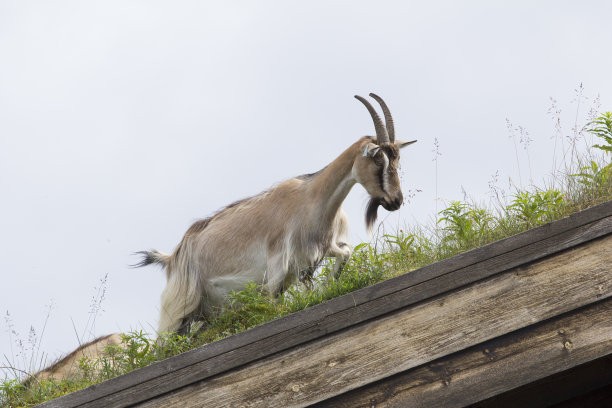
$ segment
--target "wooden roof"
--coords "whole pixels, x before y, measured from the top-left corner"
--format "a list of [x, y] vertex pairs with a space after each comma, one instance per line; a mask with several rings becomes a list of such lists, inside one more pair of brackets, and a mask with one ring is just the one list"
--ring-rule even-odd
[[[530, 394], [523, 389], [530, 384], [544, 384], [556, 375], [582, 369], [582, 380], [598, 367], [610, 368], [612, 351], [612, 205], [610, 201], [571, 216], [357, 291], [116, 378], [46, 403], [44, 407], [121, 407], [135, 404], [154, 407], [239, 406], [306, 406], [316, 404], [323, 406], [464, 406], [491, 402], [500, 405], [505, 395], [524, 396]], [[612, 373], [590, 380], [581, 390], [594, 389], [612, 383]], [[573, 397], [582, 392], [566, 385], [563, 392], [552, 393], [550, 398]]]

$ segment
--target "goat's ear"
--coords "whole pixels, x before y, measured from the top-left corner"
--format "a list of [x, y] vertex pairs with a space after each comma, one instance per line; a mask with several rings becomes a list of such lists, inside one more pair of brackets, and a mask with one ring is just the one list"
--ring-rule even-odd
[[377, 145], [373, 143], [369, 143], [363, 148], [363, 152], [362, 152], [364, 157], [368, 157], [366, 156], [372, 157], [380, 150], [380, 146]]
[[414, 143], [418, 141], [416, 140], [410, 141], [404, 142], [406, 141], [399, 141], [399, 140], [395, 142], [395, 144], [396, 146], [401, 149], [402, 148], [409, 145]]

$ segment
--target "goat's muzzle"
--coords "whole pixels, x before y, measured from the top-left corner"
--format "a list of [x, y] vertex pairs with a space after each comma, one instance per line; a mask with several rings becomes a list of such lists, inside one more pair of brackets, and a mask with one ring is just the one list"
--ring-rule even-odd
[[382, 206], [388, 211], [393, 211], [398, 210], [403, 203], [403, 196], [401, 192], [393, 200], [371, 197], [368, 203], [366, 211], [366, 226], [368, 230], [370, 230], [377, 218], [377, 212], [378, 206]]
[[382, 200], [381, 205], [388, 211], [395, 211], [399, 209], [403, 203], [403, 196], [401, 192], [400, 191], [393, 200], [389, 200], [389, 199]]

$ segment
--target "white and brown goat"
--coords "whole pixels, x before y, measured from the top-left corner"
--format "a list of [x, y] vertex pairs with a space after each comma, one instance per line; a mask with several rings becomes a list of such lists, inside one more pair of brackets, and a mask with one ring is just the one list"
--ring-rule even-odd
[[45, 380], [52, 380], [59, 381], [79, 378], [83, 376], [83, 371], [80, 367], [81, 360], [86, 359], [93, 370], [92, 374], [96, 375], [101, 369], [100, 358], [106, 354], [108, 347], [113, 346], [125, 346], [122, 338], [122, 334], [118, 333], [99, 337], [87, 343], [80, 346], [69, 354], [55, 362], [45, 369], [33, 375], [23, 383], [26, 387], [30, 387], [35, 381], [38, 382]]
[[389, 211], [396, 211], [403, 202], [398, 169], [401, 148], [415, 142], [396, 141], [392, 116], [384, 101], [375, 94], [370, 94], [380, 105], [385, 116], [386, 126], [369, 102], [360, 96], [354, 96], [365, 105], [374, 121], [376, 137], [364, 136], [353, 144], [331, 163], [317, 173], [292, 178], [260, 194], [234, 203], [208, 218], [196, 222], [187, 231], [182, 240], [170, 256], [154, 250], [141, 252], [145, 257], [136, 267], [157, 263], [166, 268], [167, 284], [161, 296], [161, 309], [158, 332], [185, 332], [193, 321], [222, 309], [231, 291], [243, 289], [245, 284], [252, 281], [260, 285], [268, 294], [277, 295], [301, 276], [312, 274], [324, 257], [336, 257], [335, 276], [351, 255], [352, 250], [348, 243], [348, 222], [341, 205], [355, 183], [361, 184], [371, 196], [366, 211], [366, 224], [370, 229], [376, 219], [378, 206], [382, 206]]

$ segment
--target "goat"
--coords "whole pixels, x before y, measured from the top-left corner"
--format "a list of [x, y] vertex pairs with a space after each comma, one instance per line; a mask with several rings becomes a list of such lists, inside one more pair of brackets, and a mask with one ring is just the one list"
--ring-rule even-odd
[[33, 375], [23, 383], [25, 387], [30, 387], [34, 379], [38, 381], [49, 380], [54, 380], [59, 381], [72, 378], [78, 378], [83, 374], [79, 367], [79, 362], [84, 358], [94, 362], [93, 366], [94, 370], [99, 370], [99, 366], [95, 364], [95, 360], [99, 359], [106, 351], [108, 346], [117, 346], [122, 345], [122, 335], [118, 333], [108, 335], [99, 337], [87, 343], [82, 345], [66, 356], [60, 359], [45, 369]]
[[203, 316], [209, 316], [222, 309], [230, 292], [244, 289], [245, 284], [251, 281], [261, 285], [262, 289], [270, 295], [278, 295], [300, 277], [310, 277], [324, 257], [336, 257], [333, 274], [335, 278], [353, 252], [348, 243], [348, 221], [341, 205], [355, 183], [361, 184], [371, 196], [366, 211], [366, 225], [370, 231], [376, 219], [379, 205], [389, 211], [395, 211], [402, 205], [403, 199], [398, 172], [400, 149], [417, 141], [402, 142], [396, 140], [392, 116], [386, 104], [380, 97], [371, 92], [370, 96], [380, 104], [385, 118], [385, 124], [370, 103], [363, 97], [355, 96], [368, 110], [375, 124], [376, 137], [364, 136], [339, 155], [334, 161], [318, 172], [289, 179], [257, 195], [231, 204], [210, 217], [196, 222], [189, 228], [172, 254], [168, 255], [155, 250], [137, 252], [144, 257], [135, 267], [158, 263], [166, 269], [167, 284], [162, 294], [158, 333], [177, 331], [182, 334], [187, 332], [191, 323]]

